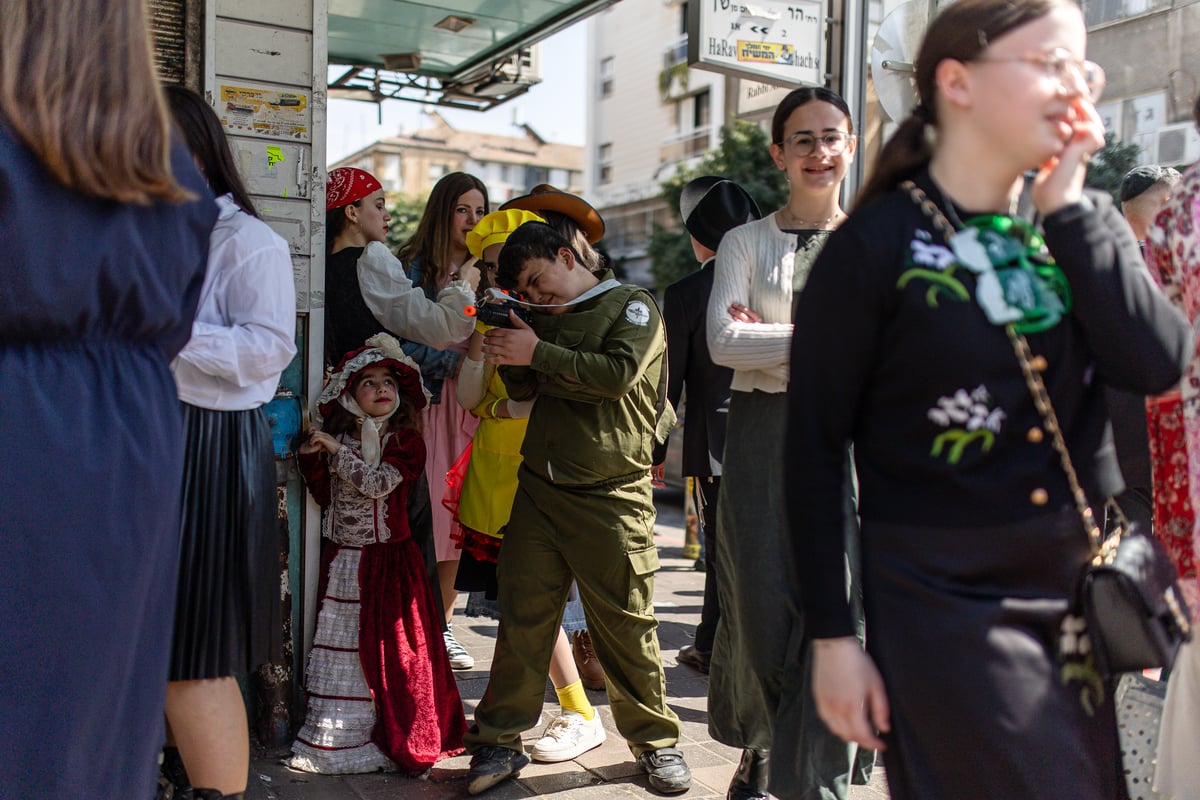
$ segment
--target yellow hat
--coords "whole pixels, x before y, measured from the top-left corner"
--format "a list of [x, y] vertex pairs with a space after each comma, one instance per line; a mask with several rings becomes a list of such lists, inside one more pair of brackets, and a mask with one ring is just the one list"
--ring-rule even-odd
[[546, 222], [542, 217], [530, 211], [518, 209], [491, 212], [484, 216], [466, 236], [466, 243], [471, 254], [477, 258], [482, 258], [483, 251], [492, 245], [505, 242], [511, 233], [527, 222]]

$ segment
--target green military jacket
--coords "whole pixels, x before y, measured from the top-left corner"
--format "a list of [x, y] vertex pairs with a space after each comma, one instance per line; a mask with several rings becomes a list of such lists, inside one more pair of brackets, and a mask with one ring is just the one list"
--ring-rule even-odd
[[[670, 406], [662, 402], [659, 395], [665, 391], [665, 337], [661, 316], [651, 293], [636, 285], [620, 285], [584, 301], [565, 314], [534, 314], [532, 326], [540, 339], [529, 367], [501, 366], [501, 375], [512, 398], [522, 401], [536, 397], [522, 449], [525, 467], [552, 483], [567, 485], [593, 485], [646, 472], [652, 464], [651, 453], [660, 430], [669, 430], [674, 421]], [[611, 271], [598, 275], [601, 281], [612, 278]]]

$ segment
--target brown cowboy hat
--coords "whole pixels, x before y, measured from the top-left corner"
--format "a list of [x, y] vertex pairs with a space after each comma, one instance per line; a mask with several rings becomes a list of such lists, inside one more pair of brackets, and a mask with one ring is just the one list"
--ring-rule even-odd
[[560, 190], [548, 184], [540, 184], [533, 187], [528, 194], [512, 198], [500, 206], [499, 210], [516, 209], [538, 212], [552, 211], [562, 214], [577, 223], [583, 231], [589, 244], [595, 244], [604, 236], [605, 224], [599, 212], [579, 196]]

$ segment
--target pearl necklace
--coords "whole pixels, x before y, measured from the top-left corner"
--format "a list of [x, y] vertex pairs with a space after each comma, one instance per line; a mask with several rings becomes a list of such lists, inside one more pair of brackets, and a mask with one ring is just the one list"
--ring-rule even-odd
[[795, 215], [786, 205], [781, 211], [792, 224], [785, 226], [791, 229], [807, 229], [828, 230], [827, 226], [831, 224], [844, 214], [839, 207], [832, 215], [823, 219], [805, 220]]

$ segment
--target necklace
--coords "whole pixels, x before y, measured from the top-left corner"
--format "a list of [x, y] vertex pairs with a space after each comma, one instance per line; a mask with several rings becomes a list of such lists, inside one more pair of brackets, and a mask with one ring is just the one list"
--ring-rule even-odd
[[836, 210], [833, 214], [823, 219], [806, 220], [799, 217], [792, 212], [789, 207], [785, 207], [781, 211], [792, 224], [786, 225], [790, 229], [811, 229], [826, 230], [829, 225], [840, 218], [843, 214], [840, 208]]

